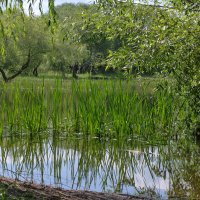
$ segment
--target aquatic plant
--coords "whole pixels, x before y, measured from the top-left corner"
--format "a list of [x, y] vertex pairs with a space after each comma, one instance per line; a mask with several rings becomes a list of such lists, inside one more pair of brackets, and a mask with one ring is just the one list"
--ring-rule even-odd
[[0, 115], [0, 134], [28, 134], [34, 135], [45, 131], [49, 132], [53, 131], [54, 134], [71, 135], [76, 135], [114, 138], [129, 137], [158, 138], [172, 137], [176, 136], [179, 131], [180, 127], [184, 128], [182, 121], [187, 116], [190, 111], [186, 101], [182, 99], [170, 88], [170, 84], [164, 87], [151, 88], [152, 84], [143, 83], [132, 80], [94, 80], [64, 81], [58, 80], [54, 81], [44, 80], [35, 83], [26, 80], [21, 82], [15, 82], [11, 84], [3, 85], [0, 90], [0, 100], [1, 104]]

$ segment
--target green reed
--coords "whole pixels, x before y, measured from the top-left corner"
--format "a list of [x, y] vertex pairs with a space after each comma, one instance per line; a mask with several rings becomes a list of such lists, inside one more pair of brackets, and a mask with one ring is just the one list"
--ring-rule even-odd
[[9, 134], [29, 134], [34, 135], [45, 131], [49, 132], [53, 131], [54, 134], [90, 136], [115, 138], [128, 137], [154, 138], [162, 136], [170, 137], [177, 133], [182, 125], [182, 121], [189, 111], [186, 103], [179, 97], [175, 93], [168, 85], [162, 86], [159, 88], [151, 88], [151, 85], [145, 84], [131, 80], [127, 81], [117, 80], [94, 80], [64, 81], [58, 80], [54, 81], [38, 80], [33, 81], [30, 80], [1, 85], [0, 88], [0, 135], [4, 133]]

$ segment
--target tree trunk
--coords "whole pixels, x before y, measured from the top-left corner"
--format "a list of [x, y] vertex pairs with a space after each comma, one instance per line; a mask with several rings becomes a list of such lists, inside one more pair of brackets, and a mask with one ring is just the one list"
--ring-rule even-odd
[[78, 64], [75, 64], [72, 68], [72, 76], [75, 80], [76, 79], [78, 78], [77, 73], [78, 68]]
[[38, 77], [38, 67], [35, 67], [33, 70], [33, 75], [36, 77]]
[[41, 61], [39, 61], [35, 68], [33, 70], [33, 75], [37, 77], [38, 77], [38, 69], [41, 63]]

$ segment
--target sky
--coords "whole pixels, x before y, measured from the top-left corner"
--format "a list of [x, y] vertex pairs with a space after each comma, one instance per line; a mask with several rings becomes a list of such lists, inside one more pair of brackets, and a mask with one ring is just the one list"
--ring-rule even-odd
[[[65, 3], [90, 3], [91, 0], [57, 0], [54, 2], [58, 5]], [[46, 1], [47, 1], [48, 0], [46, 0]]]
[[[55, 5], [60, 5], [64, 3], [76, 3], [74, 4], [81, 3], [91, 3], [94, 1], [92, 0], [55, 0]], [[46, 12], [48, 11], [48, 0], [43, 0], [43, 11]], [[34, 14], [39, 15], [40, 13], [37, 2], [34, 7]], [[28, 13], [29, 3], [28, 5], [27, 1], [24, 1], [24, 8], [27, 13]]]

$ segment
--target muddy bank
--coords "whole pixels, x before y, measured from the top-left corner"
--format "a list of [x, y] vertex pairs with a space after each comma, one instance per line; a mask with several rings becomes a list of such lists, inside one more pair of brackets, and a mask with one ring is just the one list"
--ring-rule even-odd
[[132, 196], [127, 196], [119, 194], [107, 193], [100, 193], [87, 191], [67, 190], [56, 188], [49, 186], [40, 185], [27, 182], [16, 181], [16, 180], [0, 177], [0, 195], [4, 197], [6, 199], [28, 199], [35, 200], [33, 199], [52, 200], [104, 200], [147, 200], [147, 198], [144, 198]]

